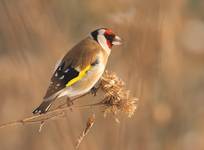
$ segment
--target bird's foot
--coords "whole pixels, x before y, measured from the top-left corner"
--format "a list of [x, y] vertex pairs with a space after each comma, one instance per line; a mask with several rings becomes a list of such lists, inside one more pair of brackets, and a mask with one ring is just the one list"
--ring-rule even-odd
[[90, 91], [93, 96], [96, 96], [96, 94], [99, 88], [94, 86], [93, 89], [92, 87]]
[[67, 103], [67, 107], [70, 107], [71, 112], [72, 110], [71, 106], [74, 104], [73, 101], [72, 102], [70, 98], [67, 98], [66, 105]]

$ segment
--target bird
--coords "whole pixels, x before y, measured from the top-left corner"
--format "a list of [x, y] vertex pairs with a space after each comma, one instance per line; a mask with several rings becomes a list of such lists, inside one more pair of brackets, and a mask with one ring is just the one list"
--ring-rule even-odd
[[122, 44], [121, 38], [114, 33], [111, 29], [107, 28], [98, 28], [91, 32], [82, 40], [67, 52], [67, 53], [59, 62], [56, 66], [53, 74], [51, 78], [50, 83], [42, 102], [33, 112], [33, 114], [43, 114], [47, 112], [50, 108], [52, 104], [55, 100], [65, 96], [69, 99], [89, 92], [93, 89], [93, 92], [97, 83], [100, 79], [104, 71], [109, 57], [113, 46]]

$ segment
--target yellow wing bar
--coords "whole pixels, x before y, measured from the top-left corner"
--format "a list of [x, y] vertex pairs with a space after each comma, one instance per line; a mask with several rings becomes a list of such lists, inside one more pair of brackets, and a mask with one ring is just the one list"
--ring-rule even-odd
[[83, 78], [86, 74], [86, 73], [89, 69], [90, 71], [91, 65], [88, 65], [87, 67], [80, 72], [78, 76], [69, 81], [66, 85], [67, 87], [72, 85]]

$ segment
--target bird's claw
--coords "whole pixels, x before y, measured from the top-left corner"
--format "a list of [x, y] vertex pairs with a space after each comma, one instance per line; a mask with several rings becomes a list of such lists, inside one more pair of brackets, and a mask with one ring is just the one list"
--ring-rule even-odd
[[67, 102], [67, 107], [70, 107], [70, 109], [72, 112], [72, 107], [71, 106], [74, 104], [73, 101], [70, 100], [70, 98], [67, 98], [66, 104]]
[[93, 96], [96, 96], [96, 94], [98, 90], [98, 88], [94, 87], [90, 89], [92, 90], [90, 91]]

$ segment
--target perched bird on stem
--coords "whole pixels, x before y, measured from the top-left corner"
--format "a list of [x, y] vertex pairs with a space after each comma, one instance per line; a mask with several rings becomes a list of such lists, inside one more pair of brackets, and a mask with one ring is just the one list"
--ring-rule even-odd
[[56, 67], [53, 75], [48, 89], [44, 97], [44, 99], [40, 106], [36, 108], [33, 112], [33, 114], [39, 114], [46, 113], [49, 109], [53, 101], [60, 97], [67, 96], [68, 101], [73, 97], [79, 96], [84, 94], [90, 91], [90, 90], [95, 91], [95, 85], [102, 75], [105, 69], [109, 55], [110, 55], [112, 46], [117, 45], [121, 45], [121, 41], [120, 37], [114, 34], [110, 29], [105, 28], [101, 28], [89, 33], [91, 34], [76, 45], [67, 53]]

